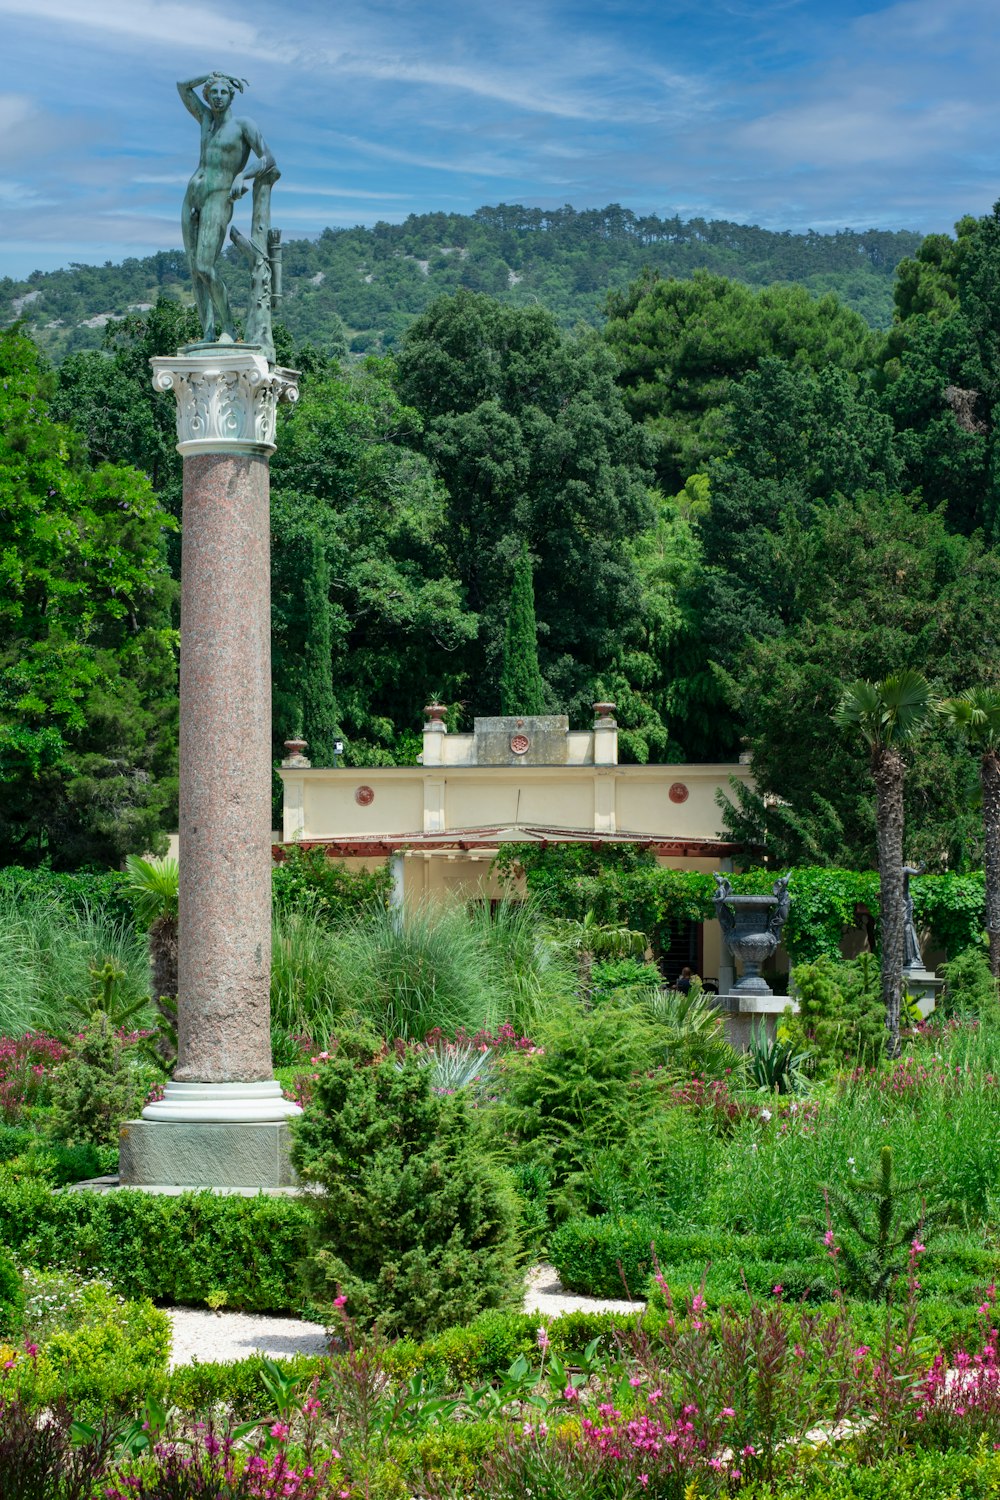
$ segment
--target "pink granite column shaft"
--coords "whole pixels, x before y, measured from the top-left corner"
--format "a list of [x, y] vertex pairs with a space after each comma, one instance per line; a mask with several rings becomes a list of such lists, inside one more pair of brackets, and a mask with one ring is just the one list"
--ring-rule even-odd
[[184, 457], [180, 682], [180, 833], [178, 1055], [175, 1081], [214, 1083], [253, 1082], [272, 1079], [269, 994], [271, 945], [271, 740], [269, 466], [267, 457], [205, 453]]

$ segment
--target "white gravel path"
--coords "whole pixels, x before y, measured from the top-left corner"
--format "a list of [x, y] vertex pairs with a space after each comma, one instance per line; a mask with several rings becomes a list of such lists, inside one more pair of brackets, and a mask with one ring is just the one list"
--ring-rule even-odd
[[640, 1313], [647, 1305], [641, 1300], [630, 1300], [599, 1299], [568, 1293], [562, 1287], [554, 1266], [542, 1264], [527, 1273], [524, 1306], [525, 1312], [555, 1317], [563, 1313], [577, 1311], [593, 1312]]
[[[276, 1358], [297, 1354], [316, 1355], [326, 1351], [326, 1336], [323, 1326], [295, 1318], [187, 1308], [168, 1309], [173, 1331], [171, 1368], [194, 1362], [228, 1362], [245, 1358], [257, 1352]], [[570, 1294], [563, 1290], [554, 1267], [543, 1264], [527, 1273], [523, 1311], [548, 1317], [571, 1311], [635, 1313], [646, 1305], [638, 1301], [596, 1299]]]

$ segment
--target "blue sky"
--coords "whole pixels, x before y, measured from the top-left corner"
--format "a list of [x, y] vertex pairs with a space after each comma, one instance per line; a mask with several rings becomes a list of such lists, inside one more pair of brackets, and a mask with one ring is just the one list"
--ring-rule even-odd
[[352, 5], [311, 0], [0, 0], [0, 213], [0, 275], [136, 255], [179, 245], [179, 203], [197, 156], [197, 128], [176, 97], [174, 82], [218, 67], [250, 79], [239, 108], [260, 124], [283, 171], [273, 211], [287, 238], [430, 210], [471, 211], [483, 203], [594, 206], [616, 201], [640, 211], [730, 218], [775, 228], [900, 227], [947, 230], [963, 212], [985, 213], [1000, 194], [1000, 10], [994, 0], [592, 0], [358, 0]]

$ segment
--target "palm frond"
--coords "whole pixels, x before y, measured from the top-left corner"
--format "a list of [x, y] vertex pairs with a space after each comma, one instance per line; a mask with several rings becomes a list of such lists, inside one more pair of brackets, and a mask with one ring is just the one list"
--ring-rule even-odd
[[886, 743], [898, 743], [912, 738], [928, 725], [936, 711], [936, 699], [930, 684], [922, 674], [910, 668], [887, 677], [875, 686], [883, 705], [884, 738]]
[[1000, 691], [992, 687], [976, 686], [964, 695], [946, 700], [939, 707], [943, 717], [966, 736], [970, 746], [978, 750], [993, 751], [1000, 748]]
[[129, 854], [126, 860], [126, 888], [135, 909], [137, 920], [148, 928], [163, 916], [176, 916], [178, 908], [179, 867], [177, 859], [172, 857], [149, 859]]
[[844, 687], [838, 706], [833, 715], [835, 723], [842, 728], [859, 728], [866, 739], [872, 742], [877, 736], [881, 724], [882, 706], [879, 693], [875, 684], [865, 679], [859, 679]]

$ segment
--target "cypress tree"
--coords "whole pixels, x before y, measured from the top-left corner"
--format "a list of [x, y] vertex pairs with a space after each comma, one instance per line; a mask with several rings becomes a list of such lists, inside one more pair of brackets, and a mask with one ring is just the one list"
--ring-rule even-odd
[[503, 715], [533, 715], [544, 713], [544, 688], [538, 661], [532, 566], [526, 544], [522, 544], [522, 549], [514, 564], [509, 611], [504, 640], [500, 681], [500, 708]]
[[315, 765], [331, 766], [334, 759], [334, 741], [340, 737], [337, 705], [332, 686], [332, 643], [329, 606], [330, 570], [325, 548], [320, 538], [315, 535], [311, 540], [303, 583], [305, 630], [301, 675], [302, 734], [308, 740], [308, 755]]

